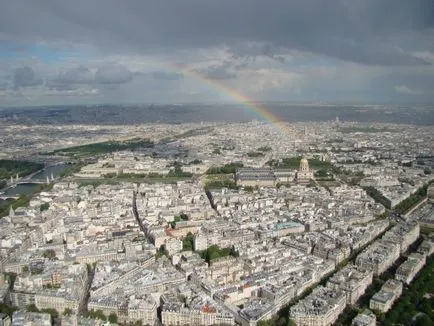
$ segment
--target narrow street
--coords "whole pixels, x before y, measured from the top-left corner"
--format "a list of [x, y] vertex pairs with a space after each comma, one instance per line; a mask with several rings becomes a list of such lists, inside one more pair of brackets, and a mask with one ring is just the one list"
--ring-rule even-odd
[[134, 191], [133, 194], [132, 208], [133, 214], [141, 230], [144, 234], [148, 242], [151, 243], [148, 233], [148, 228], [147, 224], [144, 224], [140, 218], [139, 215], [137, 207], [137, 191]]
[[85, 292], [81, 301], [78, 308], [78, 314], [83, 316], [87, 316], [88, 312], [88, 303], [90, 296], [90, 290], [91, 286], [95, 273], [95, 265], [87, 264], [88, 272], [88, 276], [84, 292]]

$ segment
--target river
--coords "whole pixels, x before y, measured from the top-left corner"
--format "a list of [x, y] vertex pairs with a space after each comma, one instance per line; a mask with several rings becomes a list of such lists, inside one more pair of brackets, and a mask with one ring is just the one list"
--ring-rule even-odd
[[[54, 178], [59, 175], [68, 165], [61, 164], [59, 165], [50, 166], [36, 174], [30, 179], [28, 183], [18, 185], [5, 191], [4, 195], [14, 196], [21, 195], [25, 194], [25, 195], [33, 193], [39, 184], [30, 182], [33, 180], [41, 180], [41, 179], [45, 180], [47, 176], [50, 177], [52, 173]], [[0, 199], [0, 207], [7, 203], [8, 201]]]

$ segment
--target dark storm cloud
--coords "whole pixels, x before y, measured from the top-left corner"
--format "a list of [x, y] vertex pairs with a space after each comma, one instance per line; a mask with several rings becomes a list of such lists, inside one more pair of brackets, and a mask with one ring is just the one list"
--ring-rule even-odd
[[133, 73], [123, 66], [119, 65], [110, 66], [99, 68], [96, 72], [95, 77], [95, 81], [100, 84], [122, 84], [131, 81], [133, 77]]
[[49, 82], [49, 87], [58, 90], [62, 90], [75, 89], [70, 85], [89, 84], [122, 84], [127, 83], [132, 80], [135, 75], [125, 67], [121, 65], [104, 65], [103, 67], [99, 67], [94, 74], [89, 68], [82, 66], [72, 68], [60, 74], [53, 80]]
[[35, 78], [35, 76], [34, 72], [32, 68], [26, 66], [26, 67], [17, 68], [15, 69], [13, 77], [14, 89], [18, 89], [21, 87], [27, 87], [40, 85], [44, 82], [39, 78]]
[[80, 67], [72, 68], [63, 73], [59, 74], [57, 78], [55, 80], [56, 83], [61, 84], [88, 84], [93, 83], [94, 79], [94, 75], [88, 68], [83, 66], [78, 66]]
[[200, 74], [209, 79], [222, 80], [227, 79], [231, 79], [236, 78], [236, 74], [230, 71], [226, 64], [221, 66], [211, 67], [210, 67], [206, 69], [202, 69], [198, 71]]
[[[355, 62], [380, 65], [405, 65], [426, 64], [424, 60], [415, 58], [408, 54], [409, 50], [433, 50], [434, 13], [432, 0], [299, 0], [295, 1], [281, 0], [215, 0], [154, 1], [132, 0], [128, 1], [106, 0], [20, 0], [10, 1], [2, 0], [0, 15], [0, 29], [4, 35], [15, 38], [39, 38], [55, 40], [65, 40], [78, 43], [91, 43], [111, 52], [131, 51], [146, 52], [166, 51], [170, 49], [204, 47], [212, 45], [224, 44], [235, 48], [240, 42], [251, 41], [267, 44], [261, 54], [284, 60], [274, 52], [275, 48], [297, 49]], [[243, 55], [238, 48], [236, 55]]]
[[181, 73], [169, 73], [162, 71], [154, 71], [156, 72], [152, 72], [152, 76], [154, 79], [163, 80], [180, 80], [185, 76]]
[[288, 53], [288, 49], [287, 49], [268, 43], [261, 44], [257, 43], [241, 42], [231, 46], [230, 50], [235, 58], [240, 58], [254, 59], [258, 56], [266, 56], [282, 63], [286, 62], [285, 61], [284, 55]]

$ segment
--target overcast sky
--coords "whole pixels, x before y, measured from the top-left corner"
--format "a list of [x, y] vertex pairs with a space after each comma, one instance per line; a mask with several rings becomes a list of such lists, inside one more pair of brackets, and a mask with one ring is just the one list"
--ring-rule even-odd
[[229, 94], [221, 91], [219, 85], [236, 90], [255, 100], [297, 101], [412, 102], [434, 102], [434, 0], [145, 0], [0, 0], [0, 105], [27, 105], [98, 103], [169, 103], [215, 101], [234, 101]]

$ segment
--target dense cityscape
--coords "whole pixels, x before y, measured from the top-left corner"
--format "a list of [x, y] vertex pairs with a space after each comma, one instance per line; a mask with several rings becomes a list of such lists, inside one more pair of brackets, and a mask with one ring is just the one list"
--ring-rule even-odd
[[434, 326], [434, 0], [123, 0], [0, 0], [0, 326]]
[[[40, 325], [102, 325], [106, 323], [132, 325], [333, 325], [374, 325], [378, 322], [390, 325], [402, 319], [401, 298], [411, 291], [414, 282], [433, 270], [434, 237], [430, 233], [434, 226], [434, 158], [434, 134], [431, 127], [406, 125], [342, 122], [338, 117], [327, 122], [269, 123], [258, 121], [235, 123], [143, 124], [128, 127], [69, 125], [60, 126], [5, 124], [1, 164], [3, 186], [1, 207], [1, 294], [3, 323], [12, 319], [14, 326], [31, 322]], [[415, 302], [407, 302], [408, 320], [421, 313], [430, 318], [432, 303], [427, 300], [427, 311]], [[18, 187], [31, 188], [26, 194], [13, 193]], [[434, 289], [429, 285], [419, 300]], [[50, 135], [58, 130], [56, 139]], [[47, 172], [39, 177], [40, 170]]]

